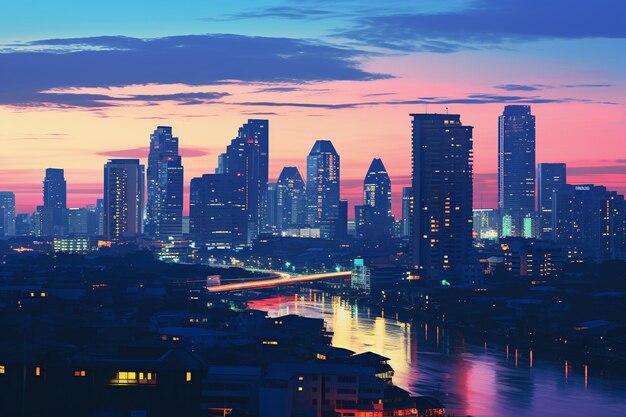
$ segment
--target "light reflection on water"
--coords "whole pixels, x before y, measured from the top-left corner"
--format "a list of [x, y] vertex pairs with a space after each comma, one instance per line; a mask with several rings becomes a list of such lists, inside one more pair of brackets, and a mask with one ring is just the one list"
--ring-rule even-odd
[[401, 322], [393, 318], [378, 316], [368, 308], [348, 303], [339, 297], [316, 292], [251, 301], [248, 307], [268, 311], [270, 316], [293, 314], [324, 319], [329, 331], [334, 332], [332, 344], [358, 352], [372, 351], [388, 357], [395, 372], [394, 383], [416, 394], [435, 396], [443, 401], [449, 413], [479, 417], [526, 416], [549, 416], [594, 417], [626, 415], [626, 379], [607, 379], [594, 374], [586, 366], [542, 360], [536, 353], [521, 350], [515, 347], [477, 346], [466, 343], [462, 337], [434, 324]]

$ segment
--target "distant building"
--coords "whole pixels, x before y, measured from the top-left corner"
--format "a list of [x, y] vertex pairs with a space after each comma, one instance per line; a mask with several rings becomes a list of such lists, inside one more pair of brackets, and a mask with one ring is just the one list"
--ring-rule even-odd
[[473, 201], [472, 180], [473, 165], [472, 158], [472, 127], [462, 125], [459, 114], [412, 114], [412, 186], [414, 202], [414, 208], [411, 220], [411, 258], [419, 276], [439, 280], [463, 277], [469, 265], [473, 264], [472, 229], [472, 205]]
[[239, 130], [236, 138], [232, 140], [225, 153], [218, 160], [218, 173], [226, 173], [241, 177], [244, 181], [245, 197], [245, 207], [248, 220], [248, 225], [246, 229], [248, 234], [246, 238], [248, 243], [255, 239], [259, 233], [266, 230], [267, 216], [267, 197], [268, 177], [269, 121], [260, 119], [249, 119]]
[[5, 236], [14, 236], [16, 233], [15, 193], [6, 191], [0, 191], [0, 237]]
[[105, 237], [109, 240], [118, 240], [124, 237], [131, 237], [143, 233], [143, 221], [145, 205], [144, 182], [144, 166], [140, 164], [138, 159], [111, 159], [104, 165], [104, 214], [103, 219]]
[[375, 157], [372, 162], [365, 177], [363, 190], [364, 196], [364, 205], [355, 207], [355, 215], [356, 237], [368, 245], [382, 245], [386, 244], [390, 241], [392, 234], [393, 217], [391, 210], [391, 181], [381, 160]]
[[402, 190], [402, 236], [406, 237], [410, 235], [410, 221], [411, 215], [413, 208], [413, 202], [412, 187], [403, 187]]
[[337, 239], [347, 225], [341, 226], [343, 214], [340, 208], [340, 158], [331, 141], [327, 140], [316, 141], [307, 158], [307, 185], [306, 189], [307, 201], [307, 221], [310, 226], [320, 228], [323, 239]]
[[28, 236], [32, 234], [32, 219], [30, 214], [26, 213], [18, 213], [15, 220], [15, 227], [16, 235], [21, 236]]
[[531, 114], [530, 105], [507, 105], [498, 120], [498, 195], [499, 209], [506, 211], [511, 215], [513, 236], [522, 236], [522, 223], [524, 217], [535, 210], [535, 116]]
[[561, 190], [566, 184], [566, 163], [540, 163], [537, 170], [538, 184], [538, 209], [540, 216], [541, 226], [540, 235], [543, 240], [554, 240], [554, 225], [555, 219], [553, 215], [553, 194]]
[[85, 208], [69, 208], [66, 210], [67, 232], [68, 235], [85, 235], [89, 234], [89, 211]]
[[43, 184], [43, 205], [40, 210], [41, 216], [41, 225], [40, 234], [44, 236], [61, 236], [65, 234], [65, 222], [66, 196], [66, 181], [64, 177], [64, 170], [55, 168], [47, 168]]
[[278, 184], [275, 182], [268, 183], [267, 202], [267, 231], [275, 231], [278, 227]]
[[277, 184], [276, 198], [277, 223], [280, 230], [300, 228], [306, 225], [306, 195], [305, 184], [297, 167], [284, 167], [280, 174]]
[[351, 288], [362, 292], [369, 293], [371, 288], [370, 285], [370, 270], [365, 264], [363, 259], [358, 258], [353, 260], [353, 268], [351, 278]]
[[184, 174], [181, 157], [179, 153], [179, 138], [172, 136], [172, 128], [168, 126], [159, 126], [150, 136], [150, 150], [148, 158], [147, 177], [147, 192], [148, 196], [146, 210], [145, 233], [154, 237], [166, 240], [171, 237], [179, 239], [182, 234], [183, 188], [183, 178]]
[[234, 249], [248, 245], [247, 235], [247, 228], [249, 224], [246, 208], [245, 179], [241, 176], [230, 174], [206, 174], [201, 177], [192, 179], [190, 190], [190, 234], [196, 242], [196, 246], [211, 248]]
[[77, 254], [82, 254], [90, 252], [92, 249], [91, 243], [89, 237], [83, 236], [77, 236], [73, 237], [62, 237], [54, 238], [53, 243], [53, 248], [55, 252], [59, 252]]
[[498, 240], [498, 211], [493, 209], [473, 209], [473, 222], [474, 230], [478, 239], [494, 240]]

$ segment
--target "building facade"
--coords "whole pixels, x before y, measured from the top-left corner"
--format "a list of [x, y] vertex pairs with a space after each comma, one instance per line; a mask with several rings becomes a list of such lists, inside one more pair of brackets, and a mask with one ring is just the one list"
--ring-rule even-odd
[[540, 217], [541, 228], [540, 233], [541, 238], [545, 240], [554, 240], [554, 218], [552, 210], [553, 203], [552, 202], [554, 193], [560, 191], [566, 184], [566, 163], [540, 163], [537, 170], [538, 186], [538, 209]]
[[310, 226], [319, 228], [324, 239], [335, 239], [341, 234], [339, 225], [341, 215], [340, 198], [340, 158], [331, 141], [326, 139], [316, 141], [307, 158], [307, 185], [306, 189], [307, 201], [307, 221]]
[[111, 159], [104, 165], [104, 211], [103, 220], [105, 237], [110, 240], [118, 240], [124, 237], [131, 237], [143, 233], [143, 225], [145, 205], [145, 196], [144, 192], [145, 184], [145, 174], [144, 165], [140, 164], [139, 159]]

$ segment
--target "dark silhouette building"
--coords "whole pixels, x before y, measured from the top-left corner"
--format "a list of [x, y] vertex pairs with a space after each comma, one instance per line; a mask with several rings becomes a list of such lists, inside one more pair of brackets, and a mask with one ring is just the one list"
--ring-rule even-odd
[[554, 239], [553, 233], [555, 220], [552, 212], [553, 200], [553, 194], [561, 190], [566, 184], [566, 163], [540, 163], [537, 170], [538, 184], [538, 208], [540, 216], [541, 228], [540, 232], [541, 238], [545, 240], [550, 239]]
[[472, 248], [472, 206], [473, 192], [472, 127], [462, 125], [459, 114], [412, 114], [412, 184], [414, 207], [411, 218], [411, 253], [412, 263], [420, 277], [436, 279], [459, 278], [463, 276], [466, 268], [473, 263]]
[[280, 174], [277, 182], [276, 205], [278, 226], [280, 230], [284, 230], [292, 228], [300, 228], [306, 225], [306, 195], [305, 184], [297, 167], [284, 167]]
[[65, 232], [65, 226], [66, 194], [66, 181], [64, 177], [64, 170], [55, 168], [47, 168], [43, 184], [43, 206], [39, 207], [41, 220], [40, 234], [44, 236], [62, 236]]
[[524, 217], [535, 211], [535, 116], [531, 114], [530, 105], [507, 105], [498, 120], [498, 203], [503, 215], [511, 215], [513, 236], [522, 236]]
[[247, 232], [248, 230], [247, 242], [254, 240], [258, 234], [266, 229], [268, 211], [267, 206], [268, 169], [269, 129], [269, 121], [258, 119], [249, 119], [239, 130], [236, 138], [232, 140], [225, 153], [219, 156], [217, 173], [226, 173], [242, 177], [244, 181], [246, 203], [245, 204], [248, 221]]
[[124, 237], [131, 237], [143, 233], [143, 219], [145, 207], [145, 196], [144, 192], [145, 184], [144, 178], [145, 174], [144, 166], [140, 164], [139, 159], [111, 159], [104, 165], [104, 211], [103, 220], [105, 237], [110, 240], [118, 240]]
[[206, 174], [201, 177], [191, 179], [190, 191], [190, 234], [194, 239], [198, 247], [232, 249], [245, 246], [247, 242], [247, 234], [248, 218], [246, 208], [245, 178], [234, 174]]
[[357, 238], [368, 244], [381, 245], [391, 240], [393, 219], [391, 209], [391, 182], [388, 174], [381, 160], [377, 158], [374, 158], [365, 177], [363, 189], [364, 197], [364, 205], [355, 207], [355, 229]]
[[322, 238], [335, 239], [342, 235], [343, 228], [347, 228], [347, 222], [345, 227], [341, 227], [342, 208], [340, 204], [340, 158], [331, 141], [327, 140], [317, 140], [307, 158], [307, 185], [306, 189], [307, 201], [307, 221], [310, 226], [320, 228]]
[[178, 238], [182, 235], [183, 187], [183, 179], [184, 173], [181, 159], [178, 148], [179, 142], [178, 138], [172, 135], [172, 128], [168, 126], [159, 126], [150, 136], [150, 152], [148, 157], [147, 178], [147, 191], [148, 197], [146, 211], [145, 233], [153, 237], [164, 239], [171, 237]]
[[410, 235], [410, 222], [411, 214], [413, 210], [413, 204], [412, 187], [403, 187], [402, 190], [402, 236], [405, 237]]
[[16, 233], [16, 224], [15, 201], [15, 195], [13, 192], [5, 191], [0, 191], [0, 236], [14, 236]]

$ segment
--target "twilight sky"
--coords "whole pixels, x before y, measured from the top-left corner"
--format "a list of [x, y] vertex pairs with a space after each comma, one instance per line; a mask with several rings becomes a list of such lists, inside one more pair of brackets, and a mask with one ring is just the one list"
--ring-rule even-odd
[[492, 207], [496, 205], [497, 118], [505, 104], [528, 103], [537, 117], [537, 162], [568, 162], [569, 183], [596, 183], [626, 193], [626, 3], [622, 0], [387, 0], [383, 2], [348, 0], [263, 0], [237, 1], [197, 0], [105, 1], [33, 0], [3, 4], [0, 40], [0, 190], [16, 191], [18, 212], [31, 211], [40, 201], [45, 167], [65, 168], [68, 185], [68, 205], [74, 207], [92, 203], [102, 195], [102, 167], [108, 157], [136, 157], [146, 162], [150, 132], [158, 125], [171, 125], [180, 139], [187, 187], [191, 178], [215, 170], [217, 157], [247, 118], [260, 117], [270, 119], [270, 177], [275, 179], [284, 165], [295, 165], [305, 172], [305, 158], [316, 138], [331, 139], [342, 158], [342, 195], [353, 203], [361, 202], [363, 177], [373, 157], [381, 157], [391, 177], [394, 191], [394, 211], [399, 215], [401, 187], [410, 183], [410, 112], [460, 112], [464, 124], [474, 126], [475, 207]]

